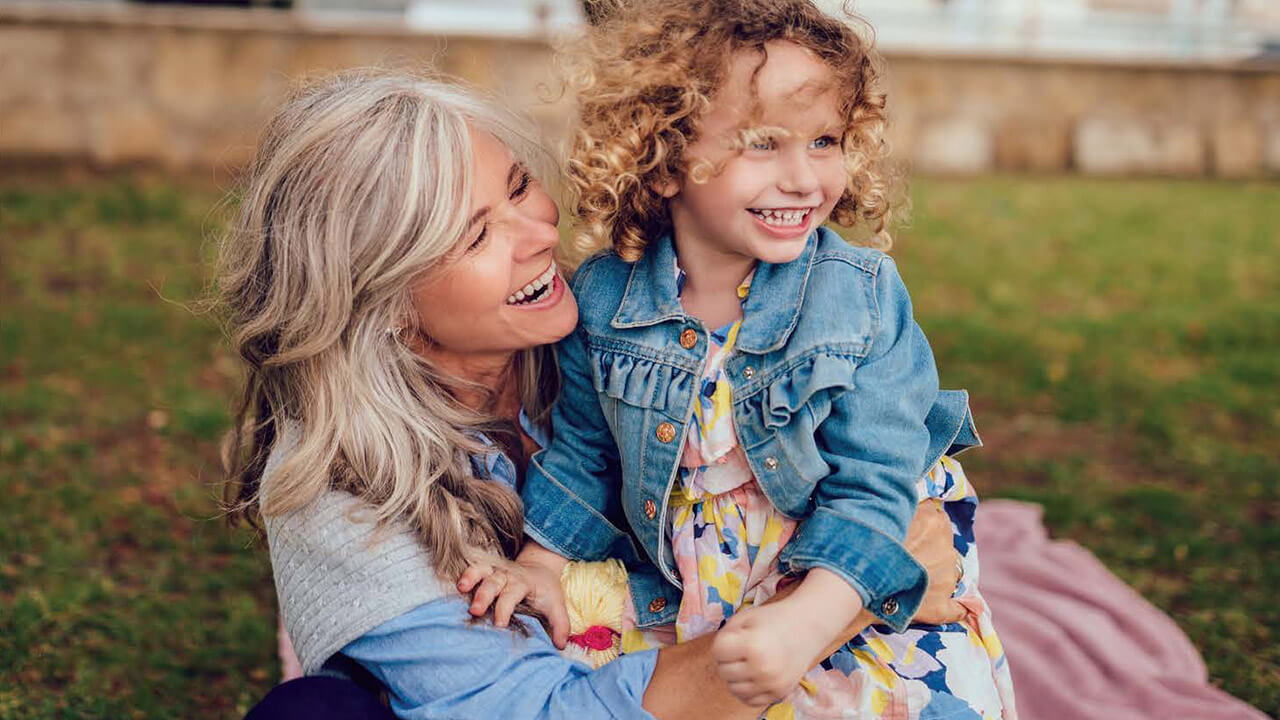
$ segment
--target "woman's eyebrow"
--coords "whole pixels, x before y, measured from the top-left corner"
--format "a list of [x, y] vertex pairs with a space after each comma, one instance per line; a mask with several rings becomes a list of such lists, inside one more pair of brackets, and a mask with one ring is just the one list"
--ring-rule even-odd
[[489, 212], [490, 208], [486, 206], [476, 211], [472, 216], [467, 225], [464, 233], [468, 232]]
[[[509, 189], [514, 185], [518, 175], [526, 172], [525, 167], [523, 163], [514, 163], [510, 166], [505, 183]], [[490, 210], [488, 205], [477, 210], [472, 216], [467, 224], [466, 231], [470, 231]]]

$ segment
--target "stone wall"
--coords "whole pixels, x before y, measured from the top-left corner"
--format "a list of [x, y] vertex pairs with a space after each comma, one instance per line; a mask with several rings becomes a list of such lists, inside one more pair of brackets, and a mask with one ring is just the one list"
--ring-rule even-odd
[[[0, 4], [0, 168], [34, 162], [85, 162], [100, 166], [150, 164], [173, 168], [233, 169], [248, 160], [257, 131], [273, 107], [299, 77], [359, 65], [429, 65], [488, 89], [512, 105], [530, 112], [551, 139], [564, 137], [569, 117], [567, 101], [555, 96], [550, 45], [547, 41], [423, 36], [389, 25], [343, 23], [333, 27], [290, 13], [119, 6]], [[1160, 63], [1142, 64], [894, 54], [887, 58], [894, 151], [924, 173], [1011, 171], [1246, 177], [1280, 173], [1280, 67]]]

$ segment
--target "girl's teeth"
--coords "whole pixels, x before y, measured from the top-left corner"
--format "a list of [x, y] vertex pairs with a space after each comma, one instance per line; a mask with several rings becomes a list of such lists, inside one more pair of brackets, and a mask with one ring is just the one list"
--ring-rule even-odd
[[759, 210], [754, 213], [769, 224], [778, 225], [797, 225], [806, 217], [808, 210]]

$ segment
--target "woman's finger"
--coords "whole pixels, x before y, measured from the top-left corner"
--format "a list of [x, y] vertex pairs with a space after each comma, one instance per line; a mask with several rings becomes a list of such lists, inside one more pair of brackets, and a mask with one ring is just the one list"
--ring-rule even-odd
[[570, 623], [564, 602], [555, 600], [541, 603], [539, 608], [544, 614], [547, 619], [553, 643], [557, 649], [563, 650], [567, 645], [570, 627]]
[[494, 566], [487, 564], [478, 564], [469, 566], [458, 580], [457, 587], [460, 592], [469, 592], [480, 582], [494, 572]]
[[494, 626], [502, 628], [507, 626], [517, 604], [528, 595], [528, 586], [521, 581], [513, 580], [508, 583], [494, 604]]
[[955, 600], [950, 600], [948, 604], [948, 611], [944, 620], [945, 623], [952, 623], [959, 622], [965, 618], [968, 613], [967, 609], [959, 602]]
[[504, 572], [495, 572], [486, 578], [474, 592], [470, 610], [471, 614], [478, 617], [484, 615], [508, 582], [508, 574]]

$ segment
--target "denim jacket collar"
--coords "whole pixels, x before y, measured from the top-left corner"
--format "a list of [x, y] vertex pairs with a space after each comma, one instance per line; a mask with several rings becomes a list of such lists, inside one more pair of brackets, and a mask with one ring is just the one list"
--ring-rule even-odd
[[[779, 349], [785, 344], [798, 319], [806, 284], [817, 247], [819, 229], [809, 236], [802, 254], [790, 262], [782, 264], [758, 263], [751, 289], [743, 308], [744, 318], [737, 337], [736, 348], [756, 355]], [[671, 270], [677, 259], [671, 235], [667, 233], [652, 243], [640, 259], [633, 263], [621, 303], [610, 324], [615, 329], [642, 327], [666, 321], [687, 319], [679, 300], [675, 277]]]

